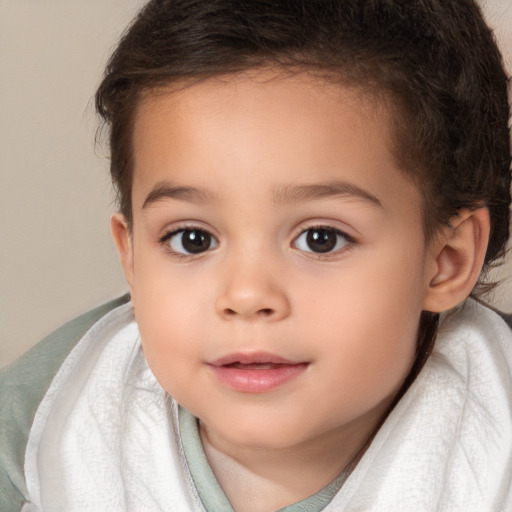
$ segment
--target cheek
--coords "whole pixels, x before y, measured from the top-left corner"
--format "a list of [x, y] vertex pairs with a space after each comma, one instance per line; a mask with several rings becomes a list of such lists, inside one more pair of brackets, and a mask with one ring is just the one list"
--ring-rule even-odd
[[333, 361], [333, 377], [341, 384], [362, 394], [376, 390], [384, 395], [396, 391], [408, 373], [415, 357], [417, 334], [422, 302], [421, 279], [421, 265], [412, 266], [407, 258], [400, 259], [382, 256], [374, 261], [358, 261], [359, 265], [347, 269], [336, 279], [331, 280], [328, 287], [320, 288], [312, 284], [303, 288], [303, 315], [309, 318], [304, 331], [305, 337], [318, 340], [317, 351], [322, 352], [323, 357]]
[[405, 321], [400, 317], [389, 317], [385, 309], [373, 308], [377, 304], [368, 304], [366, 309], [347, 310], [344, 315], [336, 314], [336, 322], [331, 322], [329, 328], [325, 325], [306, 334], [315, 335], [321, 347], [316, 354], [318, 364], [315, 369], [322, 379], [313, 380], [319, 384], [323, 378], [322, 388], [312, 390], [314, 397], [331, 395], [333, 403], [326, 403], [327, 409], [339, 410], [334, 419], [346, 421], [360, 416], [386, 402], [399, 391], [412, 366], [415, 357], [417, 320], [412, 319]]
[[163, 249], [148, 249], [135, 255], [135, 267], [133, 292], [135, 296], [136, 310], [140, 324], [145, 326], [148, 331], [165, 334], [166, 329], [169, 335], [184, 324], [200, 317], [204, 302], [206, 298], [204, 293], [205, 275], [196, 276], [197, 274], [170, 262], [169, 257]]
[[208, 341], [200, 332], [203, 321], [206, 298], [202, 291], [191, 285], [187, 279], [170, 276], [165, 267], [146, 266], [144, 272], [139, 272], [135, 281], [134, 292], [136, 296], [135, 315], [139, 327], [144, 354], [151, 369], [160, 383], [169, 393], [174, 394], [174, 387], [195, 378], [199, 363], [198, 354], [201, 350], [201, 346]]
[[376, 302], [370, 303], [366, 302], [364, 309], [357, 307], [348, 307], [343, 311], [329, 309], [319, 312], [318, 319], [304, 331], [305, 337], [316, 340], [318, 353], [322, 354], [324, 360], [333, 364], [334, 369], [339, 368], [339, 377], [347, 383], [359, 388], [372, 387], [374, 382], [388, 383], [393, 387], [406, 376], [414, 360], [420, 312], [411, 311], [407, 314], [389, 309], [389, 304]]
[[[162, 309], [158, 311], [139, 311], [136, 316], [140, 331], [142, 348], [149, 367], [162, 387], [180, 403], [183, 403], [182, 397], [184, 390], [188, 399], [200, 400], [201, 396], [197, 394], [198, 389], [204, 388], [205, 384], [200, 383], [202, 362], [198, 356], [200, 351], [198, 337], [188, 325], [188, 321], [181, 316], [168, 313]], [[179, 317], [183, 321], [177, 323]]]

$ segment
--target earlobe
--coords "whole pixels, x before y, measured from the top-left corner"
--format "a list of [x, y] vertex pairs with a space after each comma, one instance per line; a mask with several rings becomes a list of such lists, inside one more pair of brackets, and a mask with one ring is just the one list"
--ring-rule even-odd
[[116, 246], [127, 282], [129, 286], [133, 303], [133, 278], [134, 272], [132, 239], [132, 235], [127, 221], [121, 213], [114, 213], [111, 218], [111, 230], [114, 242]]
[[438, 312], [447, 311], [466, 299], [471, 292], [479, 277], [484, 260], [488, 242], [490, 227], [490, 219], [488, 209], [483, 207], [475, 210], [463, 210], [458, 215], [450, 220], [450, 225], [443, 228], [431, 245], [429, 273], [426, 277], [427, 285], [423, 308], [425, 311]]

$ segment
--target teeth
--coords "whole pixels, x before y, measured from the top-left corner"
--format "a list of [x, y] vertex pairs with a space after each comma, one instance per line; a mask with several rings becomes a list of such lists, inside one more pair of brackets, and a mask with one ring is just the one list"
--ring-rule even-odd
[[277, 368], [283, 365], [272, 363], [256, 363], [244, 364], [237, 362], [226, 366], [238, 369], [264, 370], [269, 370]]

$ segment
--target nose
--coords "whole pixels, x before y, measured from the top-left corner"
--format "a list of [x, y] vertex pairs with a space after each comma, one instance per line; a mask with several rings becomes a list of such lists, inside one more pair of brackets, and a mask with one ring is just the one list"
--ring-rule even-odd
[[252, 265], [229, 265], [226, 271], [225, 278], [216, 302], [217, 313], [225, 320], [243, 319], [249, 321], [279, 321], [290, 315], [290, 303], [287, 292], [279, 278], [278, 270], [263, 262], [255, 260]]

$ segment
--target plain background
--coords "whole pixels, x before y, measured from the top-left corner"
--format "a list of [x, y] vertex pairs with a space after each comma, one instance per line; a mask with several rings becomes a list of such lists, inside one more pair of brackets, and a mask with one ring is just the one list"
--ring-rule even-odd
[[[144, 0], [0, 0], [0, 332], [0, 366], [8, 363], [65, 321], [127, 290], [110, 236], [109, 217], [115, 209], [110, 184], [106, 149], [93, 145], [97, 124], [92, 99], [107, 60], [119, 36]], [[489, 0], [483, 4], [489, 21], [495, 29], [512, 72], [512, 0]], [[512, 311], [512, 283], [505, 281], [494, 299], [496, 305], [506, 311]], [[504, 277], [512, 275], [512, 261], [500, 271]]]

